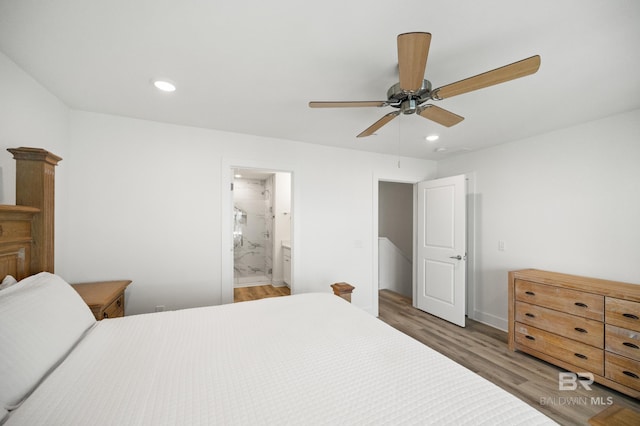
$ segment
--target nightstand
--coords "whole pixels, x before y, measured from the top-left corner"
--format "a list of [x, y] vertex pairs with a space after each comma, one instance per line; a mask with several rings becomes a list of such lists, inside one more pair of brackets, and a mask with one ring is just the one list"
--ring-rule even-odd
[[101, 320], [105, 318], [112, 318], [124, 316], [125, 289], [132, 282], [129, 280], [120, 280], [118, 281], [108, 281], [84, 283], [73, 284], [72, 286], [79, 294], [92, 311], [97, 320]]

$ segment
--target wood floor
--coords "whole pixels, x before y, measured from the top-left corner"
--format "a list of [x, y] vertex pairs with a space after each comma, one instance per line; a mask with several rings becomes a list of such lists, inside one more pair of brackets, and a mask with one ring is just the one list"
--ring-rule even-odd
[[288, 286], [275, 287], [271, 285], [263, 285], [261, 286], [244, 287], [238, 288], [234, 288], [234, 302], [239, 302], [244, 301], [255, 300], [270, 297], [274, 297], [290, 295], [290, 290]]
[[413, 308], [410, 299], [387, 290], [381, 290], [379, 300], [379, 318], [395, 328], [411, 336], [487, 379], [538, 409], [562, 425], [588, 425], [588, 419], [608, 407], [610, 402], [640, 411], [640, 402], [625, 395], [596, 384], [591, 385], [591, 390], [562, 391], [558, 390], [558, 373], [564, 370], [520, 352], [509, 352], [507, 345], [507, 333], [467, 318], [465, 329]]

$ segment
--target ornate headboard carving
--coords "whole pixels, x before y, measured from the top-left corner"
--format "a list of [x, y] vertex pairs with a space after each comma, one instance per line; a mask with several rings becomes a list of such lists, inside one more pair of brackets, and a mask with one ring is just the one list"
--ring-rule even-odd
[[25, 206], [0, 205], [0, 280], [7, 275], [11, 275], [19, 280], [28, 276], [36, 272], [31, 270], [32, 241], [32, 225], [34, 216], [41, 211], [37, 208]]

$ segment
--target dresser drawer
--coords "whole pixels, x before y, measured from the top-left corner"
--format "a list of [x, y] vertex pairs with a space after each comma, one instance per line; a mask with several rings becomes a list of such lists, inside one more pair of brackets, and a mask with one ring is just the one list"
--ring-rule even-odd
[[109, 318], [124, 317], [124, 294], [122, 294], [105, 308], [103, 314], [103, 318]]
[[640, 331], [640, 303], [631, 301], [607, 297], [606, 300], [606, 323], [637, 331]]
[[586, 344], [575, 341], [534, 327], [519, 323], [515, 323], [515, 338], [517, 343], [571, 364], [585, 371], [593, 372], [594, 374], [603, 375], [604, 369], [604, 351]]
[[610, 325], [606, 325], [606, 335], [605, 342], [606, 350], [635, 360], [640, 361], [640, 332], [638, 332]]
[[625, 357], [606, 352], [605, 359], [605, 377], [609, 379], [627, 386], [636, 390], [640, 390], [640, 361], [633, 360]]
[[604, 348], [604, 323], [572, 315], [523, 302], [517, 301], [515, 309], [515, 321], [522, 323], [547, 331], [599, 348]]
[[603, 321], [604, 317], [604, 296], [558, 287], [516, 279], [515, 282], [515, 296], [516, 300], [533, 304], [595, 320]]

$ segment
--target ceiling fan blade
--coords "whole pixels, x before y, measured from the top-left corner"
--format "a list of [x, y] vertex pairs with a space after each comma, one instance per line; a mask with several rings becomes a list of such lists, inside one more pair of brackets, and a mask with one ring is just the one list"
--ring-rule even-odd
[[431, 33], [416, 32], [399, 34], [397, 38], [398, 52], [398, 58], [400, 86], [404, 91], [413, 92], [417, 91], [422, 87], [431, 38]]
[[383, 126], [392, 120], [400, 114], [398, 110], [385, 115], [368, 128], [356, 136], [359, 137], [363, 137], [370, 136]]
[[383, 101], [326, 101], [313, 101], [309, 103], [309, 107], [314, 108], [329, 108], [352, 107], [381, 107], [387, 105], [387, 102]]
[[465, 118], [449, 111], [434, 105], [427, 105], [426, 107], [419, 109], [418, 114], [423, 117], [433, 121], [447, 127], [450, 127], [459, 123]]
[[537, 55], [484, 73], [435, 89], [432, 93], [434, 99], [443, 99], [473, 91], [533, 74], [539, 69], [541, 61], [540, 55]]

